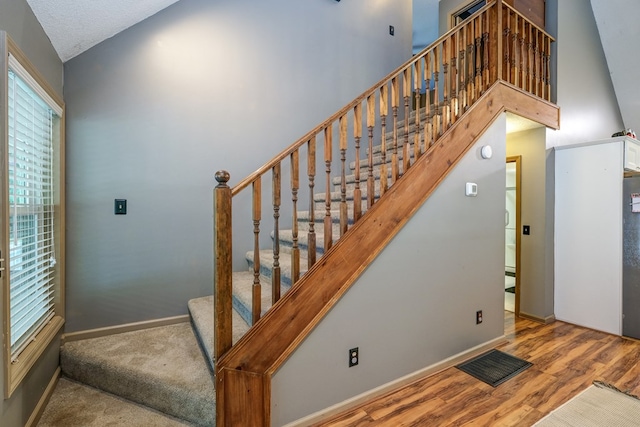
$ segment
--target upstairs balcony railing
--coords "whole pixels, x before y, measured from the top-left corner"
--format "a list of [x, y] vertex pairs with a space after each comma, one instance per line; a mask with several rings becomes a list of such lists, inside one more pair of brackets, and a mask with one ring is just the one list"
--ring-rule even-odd
[[[327, 250], [381, 198], [424, 153], [497, 81], [502, 81], [549, 102], [551, 95], [550, 67], [552, 37], [509, 5], [498, 0], [490, 3], [464, 22], [454, 28], [276, 156], [266, 164], [232, 188], [228, 187], [229, 173], [221, 171], [216, 174], [217, 186], [214, 193], [215, 261], [214, 305], [215, 320], [214, 359], [219, 360], [232, 346], [232, 246], [245, 245], [253, 251], [252, 323], [258, 322], [263, 310], [261, 303], [261, 252], [265, 234], [273, 239], [268, 261], [271, 268], [273, 305], [280, 299], [283, 278], [281, 244], [282, 217], [291, 228], [290, 266], [285, 275], [288, 283], [294, 285], [306, 269], [310, 269]], [[252, 242], [233, 241], [231, 222], [233, 202], [239, 194], [250, 193]], [[301, 203], [309, 204], [304, 217], [298, 216]], [[263, 194], [271, 195], [264, 201]]]

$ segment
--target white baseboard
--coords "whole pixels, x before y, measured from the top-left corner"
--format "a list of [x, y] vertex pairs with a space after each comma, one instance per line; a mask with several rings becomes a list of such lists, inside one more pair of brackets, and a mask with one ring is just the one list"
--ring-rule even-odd
[[309, 426], [322, 421], [325, 421], [341, 413], [354, 408], [392, 391], [400, 388], [463, 362], [496, 347], [501, 344], [507, 341], [504, 335], [503, 335], [492, 340], [450, 357], [446, 359], [400, 378], [368, 391], [354, 397], [285, 425], [284, 427], [298, 427]]
[[544, 317], [542, 317], [534, 315], [524, 312], [520, 311], [519, 316], [519, 317], [541, 323], [545, 324], [549, 324], [554, 322], [556, 320], [555, 315], [551, 315]]
[[31, 415], [25, 425], [25, 427], [31, 427], [36, 426], [46, 407], [61, 375], [61, 370], [59, 366], [55, 371], [53, 376], [49, 382], [43, 394], [39, 400]]
[[182, 315], [173, 317], [138, 322], [88, 330], [63, 334], [61, 340], [61, 345], [68, 342], [100, 337], [112, 335], [120, 333], [128, 332], [181, 323], [190, 321], [189, 315]]

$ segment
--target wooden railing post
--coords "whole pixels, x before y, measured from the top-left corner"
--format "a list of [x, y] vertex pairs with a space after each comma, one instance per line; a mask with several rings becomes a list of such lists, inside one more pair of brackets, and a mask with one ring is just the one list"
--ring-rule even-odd
[[232, 198], [231, 189], [227, 184], [231, 175], [226, 171], [217, 171], [214, 177], [218, 183], [214, 191], [214, 276], [214, 362], [220, 359], [232, 346], [232, 229], [231, 225], [232, 215]]

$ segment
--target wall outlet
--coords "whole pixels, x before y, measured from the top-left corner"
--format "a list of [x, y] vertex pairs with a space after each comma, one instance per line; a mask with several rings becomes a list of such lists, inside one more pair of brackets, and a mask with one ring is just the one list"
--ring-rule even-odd
[[481, 324], [483, 320], [483, 314], [482, 310], [480, 310], [476, 312], [476, 324]]
[[358, 365], [359, 361], [359, 351], [358, 347], [349, 350], [349, 367], [352, 367]]

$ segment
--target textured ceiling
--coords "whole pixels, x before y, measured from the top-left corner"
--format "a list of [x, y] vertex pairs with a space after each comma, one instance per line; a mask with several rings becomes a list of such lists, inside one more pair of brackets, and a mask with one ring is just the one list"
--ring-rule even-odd
[[61, 60], [65, 62], [104, 40], [160, 11], [179, 0], [27, 0], [38, 20], [49, 37]]

